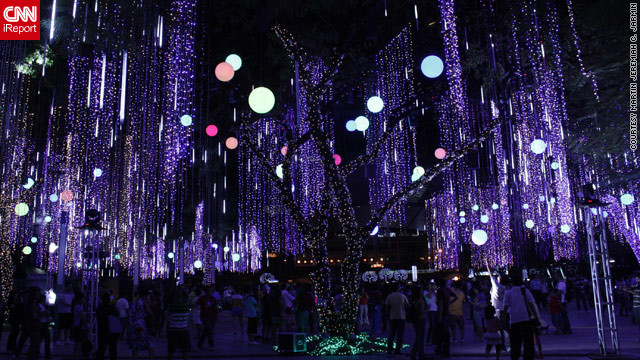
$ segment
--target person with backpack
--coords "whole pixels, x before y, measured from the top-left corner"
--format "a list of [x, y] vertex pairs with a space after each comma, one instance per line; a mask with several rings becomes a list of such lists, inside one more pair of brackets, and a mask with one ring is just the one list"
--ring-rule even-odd
[[167, 359], [171, 360], [177, 348], [181, 350], [183, 360], [187, 360], [190, 346], [189, 331], [189, 319], [191, 311], [191, 307], [189, 303], [186, 299], [186, 295], [181, 287], [180, 287], [175, 290], [167, 308], [168, 319], [167, 326], [167, 344], [168, 348], [167, 353]]
[[534, 331], [536, 326], [538, 326], [540, 317], [535, 300], [529, 290], [523, 287], [522, 278], [516, 274], [512, 279], [513, 287], [504, 294], [504, 309], [509, 312], [511, 329], [510, 335], [511, 341], [511, 359], [515, 360], [519, 359], [522, 347], [524, 348], [523, 355], [524, 360], [532, 360], [534, 357]]
[[412, 347], [410, 356], [413, 360], [424, 357], [425, 325], [426, 327], [426, 306], [421, 287], [415, 287], [411, 293], [411, 306], [408, 319], [413, 325], [415, 334], [415, 339]]

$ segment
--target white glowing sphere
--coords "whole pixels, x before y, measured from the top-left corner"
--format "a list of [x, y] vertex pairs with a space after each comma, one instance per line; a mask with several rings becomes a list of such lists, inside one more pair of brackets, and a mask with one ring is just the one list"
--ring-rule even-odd
[[55, 304], [57, 295], [56, 294], [53, 289], [49, 289], [46, 293], [46, 300], [48, 304], [49, 305], [51, 306]]
[[546, 142], [540, 139], [534, 139], [530, 145], [531, 151], [536, 154], [541, 154], [545, 151], [547, 146]]
[[422, 60], [421, 65], [421, 70], [424, 75], [429, 78], [436, 78], [441, 75], [444, 69], [444, 65], [442, 60], [437, 56], [433, 55], [429, 55]]
[[93, 173], [95, 178], [101, 177], [103, 173], [101, 169], [99, 168], [95, 168], [97, 169], [94, 169]]
[[570, 226], [565, 224], [561, 225], [560, 229], [562, 233], [566, 233], [565, 234], [570, 232], [571, 230]]
[[173, 252], [169, 252], [167, 255], [167, 256], [169, 259], [173, 259], [175, 255]]
[[31, 237], [30, 240], [31, 243], [36, 243], [38, 242], [38, 238], [36, 237]]
[[218, 249], [218, 244], [217, 243], [213, 243], [212, 246], [213, 249]]
[[525, 222], [525, 226], [530, 229], [534, 227], [535, 224], [533, 220], [526, 220]]
[[54, 253], [58, 248], [57, 244], [52, 242], [52, 243], [49, 244], [49, 253]]
[[370, 235], [373, 236], [375, 236], [379, 231], [379, 227], [377, 226], [371, 231]]
[[489, 219], [488, 215], [484, 214], [482, 216], [481, 214], [480, 221], [483, 223], [488, 223]]
[[83, 262], [78, 261], [77, 263], [76, 261], [76, 266], [77, 268], [81, 268], [83, 264], [81, 263]]
[[522, 208], [526, 210], [527, 209], [529, 209], [529, 205], [526, 203], [522, 205]]
[[28, 214], [29, 210], [29, 206], [25, 203], [19, 203], [15, 206], [14, 210], [16, 215], [19, 216], [24, 216]]
[[624, 193], [620, 198], [620, 200], [621, 204], [625, 205], [629, 205], [633, 203], [634, 199], [634, 197], [633, 195], [629, 193]]
[[232, 254], [232, 259], [234, 262], [238, 262], [240, 259], [240, 254], [236, 253]]
[[479, 230], [474, 230], [472, 234], [472, 242], [477, 245], [479, 246], [484, 245], [487, 241], [487, 234], [484, 230], [478, 229]]
[[549, 201], [551, 201], [549, 202], [553, 204], [556, 203], [556, 199], [555, 197], [551, 197]]
[[52, 221], [52, 217], [47, 215], [48, 216], [45, 216], [44, 220], [46, 223], [50, 223]]
[[420, 174], [418, 175], [423, 176], [425, 174], [425, 170], [424, 168], [420, 166], [416, 166], [413, 170], [413, 174]]
[[479, 210], [479, 205], [475, 204], [472, 206], [472, 210], [477, 211]]
[[27, 183], [22, 186], [26, 189], [30, 189], [34, 184], [35, 183], [33, 179], [32, 178], [28, 178], [27, 181]]
[[603, 212], [603, 217], [606, 218], [608, 217], [608, 212], [604, 211]]
[[545, 197], [544, 195], [540, 195], [539, 197], [539, 201], [542, 202], [544, 202], [546, 198]]
[[460, 223], [464, 223], [466, 222], [466, 218], [464, 217], [460, 217], [459, 220]]
[[60, 199], [59, 198], [57, 194], [51, 194], [49, 197], [49, 199], [50, 201], [55, 203], [56, 202]]
[[360, 131], [364, 131], [368, 129], [369, 127], [369, 119], [364, 116], [359, 116], [355, 119], [356, 129], [356, 130]]
[[276, 167], [275, 171], [278, 178], [283, 179], [283, 164], [278, 164]]
[[198, 269], [202, 268], [203, 264], [202, 261], [198, 260], [196, 260], [193, 265], [194, 265], [195, 268]]
[[272, 91], [265, 87], [256, 87], [250, 94], [248, 100], [250, 108], [255, 112], [259, 114], [264, 114], [270, 111], [274, 107], [275, 103], [275, 97]]
[[191, 115], [186, 114], [181, 116], [180, 121], [183, 126], [187, 127], [191, 125], [192, 125], [193, 120]]
[[464, 211], [460, 211], [459, 214], [460, 217], [464, 217], [466, 216], [466, 212]]
[[591, 211], [593, 215], [597, 215], [598, 213], [597, 209], [593, 208], [591, 208]]
[[552, 162], [550, 166], [551, 166], [551, 169], [555, 170], [559, 169], [560, 166], [559, 163], [554, 161], [555, 162]]
[[231, 65], [234, 71], [237, 71], [241, 68], [242, 64], [242, 59], [236, 54], [231, 54], [226, 57], [225, 62]]
[[411, 181], [414, 182], [419, 180], [423, 175], [414, 172], [411, 177]]
[[348, 120], [346, 123], [346, 129], [350, 132], [352, 132], [356, 130], [356, 122], [353, 120]]
[[30, 255], [32, 252], [32, 248], [29, 246], [24, 246], [22, 250], [22, 253], [25, 255]]
[[493, 203], [491, 207], [492, 207], [493, 210], [497, 210], [499, 207], [500, 206], [496, 203]]
[[223, 249], [223, 250], [225, 253], [230, 251], [230, 248], [227, 246], [226, 245]]
[[378, 113], [382, 110], [384, 106], [384, 102], [383, 101], [380, 97], [376, 96], [371, 96], [367, 101], [367, 106], [368, 110], [372, 113]]

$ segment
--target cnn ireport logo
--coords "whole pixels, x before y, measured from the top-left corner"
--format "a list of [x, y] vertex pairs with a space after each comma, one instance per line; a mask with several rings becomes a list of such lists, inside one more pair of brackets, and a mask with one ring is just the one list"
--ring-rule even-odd
[[0, 40], [40, 40], [40, 0], [2, 0], [2, 4], [0, 4]]

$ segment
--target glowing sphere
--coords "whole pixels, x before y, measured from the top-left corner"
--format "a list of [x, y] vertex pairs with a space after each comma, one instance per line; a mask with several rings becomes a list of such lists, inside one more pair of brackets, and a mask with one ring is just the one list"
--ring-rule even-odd
[[500, 206], [496, 203], [494, 203], [493, 202], [492, 207], [493, 210], [497, 210], [499, 207]]
[[418, 174], [419, 176], [423, 176], [425, 174], [425, 170], [424, 168], [420, 166], [416, 166], [413, 170], [413, 174]]
[[52, 221], [52, 217], [50, 216], [45, 216], [44, 220], [46, 223], [50, 223]]
[[414, 182], [420, 179], [423, 175], [414, 172], [411, 177], [411, 181]]
[[213, 125], [208, 125], [205, 130], [206, 134], [210, 137], [213, 137], [217, 135], [218, 134], [218, 130], [217, 126], [212, 124]]
[[436, 78], [441, 75], [444, 69], [444, 65], [442, 60], [437, 56], [433, 55], [429, 55], [422, 60], [421, 65], [421, 70], [424, 75], [429, 78]]
[[554, 161], [555, 162], [552, 162], [550, 166], [551, 166], [551, 169], [555, 170], [559, 169], [560, 166], [559, 163]]
[[337, 154], [334, 154], [333, 156], [335, 164], [336, 165], [340, 165], [342, 161], [341, 156]]
[[620, 200], [621, 204], [625, 205], [629, 205], [633, 203], [634, 199], [634, 197], [633, 195], [629, 193], [624, 193], [620, 198]]
[[561, 225], [560, 229], [562, 233], [566, 233], [565, 234], [570, 232], [571, 230], [570, 226], [565, 224]]
[[19, 203], [15, 206], [14, 210], [16, 215], [19, 216], [24, 216], [28, 214], [29, 210], [29, 206], [25, 203]]
[[181, 116], [180, 121], [183, 126], [187, 127], [192, 125], [193, 120], [191, 116], [187, 114]]
[[551, 201], [549, 202], [553, 204], [556, 203], [556, 199], [555, 197], [551, 197], [549, 201]]
[[95, 168], [97, 169], [94, 169], [93, 173], [95, 178], [101, 177], [103, 172], [102, 171], [100, 168]]
[[226, 252], [224, 253], [229, 252], [230, 248], [227, 246], [226, 245], [223, 249], [223, 251]]
[[232, 259], [234, 262], [238, 262], [240, 259], [240, 254], [236, 253], [232, 254]]
[[539, 201], [542, 202], [544, 202], [546, 198], [545, 197], [544, 195], [540, 195], [539, 197]]
[[370, 235], [373, 236], [375, 236], [379, 231], [379, 227], [377, 226], [371, 231]]
[[280, 151], [283, 156], [286, 156], [288, 149], [288, 148], [286, 145], [282, 147]]
[[522, 205], [522, 208], [526, 210], [527, 209], [529, 209], [529, 205], [525, 203], [525, 204]]
[[120, 254], [115, 254], [114, 258], [117, 260], [121, 259], [120, 258]]
[[354, 120], [350, 120], [346, 122], [346, 129], [350, 132], [352, 132], [356, 130], [356, 122]]
[[593, 208], [591, 208], [591, 211], [593, 215], [598, 215], [598, 213], [597, 209]]
[[283, 179], [283, 166], [282, 164], [278, 164], [276, 167], [275, 171], [278, 178]]
[[234, 76], [235, 71], [232, 65], [226, 62], [220, 62], [215, 68], [214, 72], [216, 77], [219, 81], [226, 82], [230, 81]]
[[81, 268], [83, 264], [81, 263], [83, 262], [78, 261], [77, 263], [76, 261], [76, 266], [77, 268]]
[[483, 223], [488, 223], [489, 219], [488, 215], [484, 214], [482, 216], [481, 214], [480, 221]]
[[460, 218], [461, 217], [467, 216], [466, 215], [465, 211], [460, 211], [459, 214]]
[[169, 259], [173, 259], [175, 255], [174, 254], [173, 252], [169, 252], [167, 255], [167, 256]]
[[373, 96], [367, 100], [367, 109], [372, 113], [378, 113], [382, 110], [384, 106], [384, 102], [381, 98], [377, 96]]
[[49, 253], [54, 253], [58, 248], [57, 244], [52, 242], [52, 243], [49, 244]]
[[487, 241], [487, 233], [483, 230], [478, 229], [480, 230], [474, 230], [472, 234], [472, 242], [477, 245], [479, 246], [484, 245]]
[[238, 142], [236, 138], [234, 137], [230, 137], [226, 139], [225, 144], [228, 149], [233, 150], [237, 148], [238, 144]]
[[217, 243], [213, 243], [212, 246], [213, 249], [218, 249], [218, 244]]
[[446, 150], [445, 150], [442, 148], [437, 148], [434, 153], [436, 158], [442, 160], [440, 159], [444, 159], [446, 156]]
[[464, 223], [466, 222], [466, 218], [462, 217], [460, 217], [459, 220], [460, 223]]
[[30, 189], [34, 184], [35, 183], [33, 179], [32, 178], [28, 178], [27, 181], [27, 183], [22, 186], [26, 189]]
[[479, 210], [479, 205], [475, 204], [472, 206], [472, 210], [477, 211]]
[[51, 194], [49, 197], [49, 199], [50, 201], [55, 203], [56, 202], [60, 199], [59, 198], [57, 194]]
[[238, 71], [241, 67], [242, 65], [242, 61], [240, 57], [236, 54], [231, 54], [226, 57], [225, 62], [229, 64], [232, 68], [234, 71]]
[[24, 246], [22, 250], [22, 253], [25, 255], [30, 255], [32, 252], [32, 248], [29, 246]]
[[533, 220], [526, 220], [525, 222], [525, 226], [530, 229], [534, 227], [535, 224]]
[[74, 196], [73, 192], [70, 190], [66, 190], [61, 193], [61, 198], [62, 200], [67, 202], [73, 200]]
[[603, 217], [606, 218], [608, 217], [608, 213], [605, 211], [603, 211]]
[[259, 114], [263, 114], [268, 112], [274, 107], [275, 103], [275, 99], [274, 95], [271, 90], [265, 87], [258, 87], [253, 90], [250, 94], [248, 100], [250, 108], [255, 112]]
[[536, 154], [542, 154], [546, 149], [547, 145], [544, 140], [538, 139], [534, 139], [530, 145], [531, 151]]
[[364, 116], [359, 116], [355, 119], [356, 129], [356, 130], [360, 131], [364, 131], [368, 129], [369, 125], [369, 119]]
[[30, 242], [33, 243], [37, 243], [38, 241], [37, 237], [31, 237]]
[[202, 261], [198, 260], [197, 259], [194, 263], [194, 267], [197, 269], [198, 269], [202, 268], [203, 264]]

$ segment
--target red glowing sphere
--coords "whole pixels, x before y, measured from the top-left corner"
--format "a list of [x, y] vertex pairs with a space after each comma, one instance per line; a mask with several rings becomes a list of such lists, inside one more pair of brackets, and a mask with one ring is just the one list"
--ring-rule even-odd
[[237, 148], [238, 144], [238, 140], [234, 137], [230, 137], [226, 140], [225, 144], [228, 149], [233, 150]]
[[340, 164], [342, 161], [341, 156], [337, 154], [334, 154], [333, 156], [335, 163], [335, 165], [340, 165]]
[[229, 63], [225, 62], [221, 62], [216, 66], [215, 71], [215, 75], [217, 79], [223, 82], [227, 82], [231, 80], [234, 76], [235, 72], [233, 68]]
[[439, 148], [435, 150], [435, 157], [438, 159], [444, 159], [446, 156], [446, 150], [443, 149], [443, 148]]
[[60, 197], [61, 197], [62, 200], [67, 202], [73, 200], [73, 198], [74, 196], [72, 191], [70, 190], [66, 190], [62, 192]]
[[287, 147], [286, 145], [282, 147], [280, 152], [282, 152], [280, 153], [284, 156], [286, 156], [288, 149], [288, 145]]
[[218, 129], [216, 125], [208, 125], [206, 128], [206, 134], [211, 137], [216, 136], [218, 132]]

